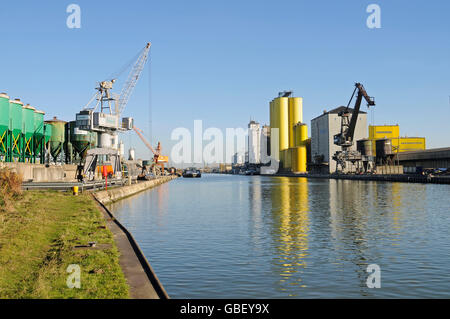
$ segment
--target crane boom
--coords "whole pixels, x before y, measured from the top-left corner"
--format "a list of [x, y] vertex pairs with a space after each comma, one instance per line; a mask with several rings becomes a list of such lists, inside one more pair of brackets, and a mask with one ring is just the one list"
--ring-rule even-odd
[[[341, 118], [341, 133], [334, 135], [334, 144], [347, 148], [353, 145], [353, 141], [354, 133], [360, 109], [362, 98], [366, 100], [368, 107], [376, 105], [373, 97], [369, 97], [364, 87], [361, 83], [355, 83], [355, 88], [346, 108], [338, 114]], [[350, 104], [353, 99], [357, 90], [358, 92], [353, 112], [350, 112], [349, 108]]]
[[[373, 98], [369, 97], [365, 89], [361, 83], [356, 83], [355, 86], [355, 90], [358, 90], [357, 100], [356, 100], [354, 109], [352, 115], [352, 116], [347, 133], [347, 140], [351, 139], [352, 140], [353, 140], [354, 132], [356, 125], [358, 115], [360, 110], [361, 103], [363, 96], [366, 101], [368, 107], [372, 106], [376, 106]], [[349, 106], [347, 106], [348, 110]]]
[[148, 58], [149, 52], [151, 45], [150, 41], [144, 48], [142, 52], [137, 60], [134, 65], [123, 87], [119, 98], [117, 102], [117, 113], [120, 115], [128, 102], [130, 96], [141, 74], [146, 62]]
[[133, 126], [133, 129], [137, 134], [145, 145], [151, 150], [154, 155], [160, 155], [158, 154], [157, 154], [151, 145], [145, 138], [141, 132], [143, 132], [140, 129], [135, 126]]

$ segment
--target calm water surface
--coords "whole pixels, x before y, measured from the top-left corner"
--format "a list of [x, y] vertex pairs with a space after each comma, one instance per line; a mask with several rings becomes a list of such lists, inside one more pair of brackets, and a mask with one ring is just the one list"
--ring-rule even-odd
[[[112, 205], [112, 212], [133, 234], [171, 298], [350, 298], [450, 297], [450, 185], [393, 183], [256, 176], [203, 175], [201, 179], [185, 179], [181, 178]], [[369, 289], [366, 285], [367, 275], [366, 269], [369, 264], [378, 264], [381, 268], [381, 289]]]

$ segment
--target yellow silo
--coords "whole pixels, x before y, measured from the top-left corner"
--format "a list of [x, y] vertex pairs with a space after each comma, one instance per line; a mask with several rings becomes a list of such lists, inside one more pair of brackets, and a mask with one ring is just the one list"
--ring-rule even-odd
[[289, 148], [289, 113], [288, 98], [286, 97], [280, 97], [276, 99], [277, 101], [278, 110], [279, 130], [279, 143], [280, 151], [284, 150]]
[[288, 148], [290, 149], [283, 150], [282, 153], [282, 157], [283, 167], [286, 171], [290, 171], [292, 168], [292, 150], [294, 149]]
[[271, 117], [270, 121], [271, 125], [271, 129], [274, 129], [274, 130], [271, 130], [271, 141], [270, 145], [271, 151], [271, 157], [277, 160], [280, 160], [280, 155], [278, 146], [279, 142], [279, 131], [275, 130], [276, 129], [279, 129], [279, 119], [278, 115], [279, 113], [279, 109], [277, 99], [275, 99], [270, 102], [271, 106]]
[[303, 123], [299, 122], [294, 124], [294, 147], [303, 145], [302, 144], [302, 142], [305, 142], [308, 138], [307, 129], [307, 125]]
[[306, 142], [308, 138], [307, 129], [307, 125], [303, 123], [298, 123], [294, 126], [295, 138], [295, 150], [293, 155], [295, 158], [292, 162], [296, 165], [291, 168], [295, 172], [306, 172], [307, 166], [307, 147]]
[[291, 148], [295, 146], [295, 142], [294, 127], [296, 123], [301, 122], [302, 122], [302, 118], [303, 100], [301, 97], [291, 97], [288, 102], [289, 106], [289, 148]]
[[294, 148], [290, 148], [291, 152], [291, 168], [292, 172], [295, 172], [298, 166], [297, 154], [297, 150], [296, 147], [292, 147]]
[[[273, 126], [273, 108], [272, 101], [270, 101], [269, 104], [269, 122], [270, 130]], [[269, 150], [267, 150], [267, 154], [271, 154], [271, 149]], [[267, 146], [270, 147], [270, 144]]]
[[285, 168], [284, 164], [285, 166], [285, 159], [286, 155], [285, 152], [286, 154], [285, 150], [282, 150], [279, 152], [280, 156], [279, 154], [279, 159], [281, 163], [282, 167], [280, 167], [284, 169]]
[[297, 125], [302, 123], [296, 123], [298, 124], [294, 124], [293, 130], [294, 140], [294, 147], [300, 146], [301, 138], [300, 129], [300, 125]]
[[301, 146], [297, 147], [297, 172], [300, 172], [305, 173], [307, 170], [307, 165], [306, 161], [307, 155], [306, 145]]

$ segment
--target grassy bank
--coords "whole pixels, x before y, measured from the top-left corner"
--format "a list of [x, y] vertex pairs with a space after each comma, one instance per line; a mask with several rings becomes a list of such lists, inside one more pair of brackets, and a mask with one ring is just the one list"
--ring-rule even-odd
[[[101, 212], [89, 195], [72, 196], [72, 194], [53, 191], [29, 191], [17, 196], [7, 207], [3, 206], [0, 210], [0, 298], [129, 298], [128, 286], [119, 264], [119, 254], [110, 231], [105, 226], [105, 222]], [[81, 288], [68, 288], [66, 282], [69, 275], [66, 271], [69, 264], [78, 264], [81, 270]], [[74, 247], [86, 245], [90, 242], [97, 242], [96, 248]]]

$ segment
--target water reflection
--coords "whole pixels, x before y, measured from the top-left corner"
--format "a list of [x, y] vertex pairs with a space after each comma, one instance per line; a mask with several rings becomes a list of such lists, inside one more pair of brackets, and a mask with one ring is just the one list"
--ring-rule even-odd
[[278, 284], [278, 289], [287, 292], [289, 296], [296, 296], [297, 287], [307, 287], [303, 282], [302, 273], [302, 269], [308, 267], [305, 259], [308, 255], [308, 235], [309, 227], [308, 194], [308, 183], [306, 178], [302, 178], [294, 180], [286, 177], [280, 177], [275, 179], [271, 187], [271, 215], [273, 219], [272, 230], [272, 235], [277, 253], [272, 259], [273, 263], [274, 272], [279, 275]]
[[[325, 183], [299, 178], [275, 177], [267, 187], [270, 197], [271, 236], [275, 251], [272, 261], [272, 270], [278, 277], [276, 285], [278, 290], [284, 292], [289, 296], [302, 296], [302, 289], [318, 284], [307, 276], [312, 272], [329, 272], [334, 275], [333, 282], [323, 283], [323, 288], [335, 285], [342, 280], [350, 281], [359, 296], [373, 296], [374, 291], [368, 288], [366, 282], [368, 274], [366, 270], [368, 265], [374, 263], [379, 264], [384, 260], [383, 251], [384, 245], [396, 246], [402, 239], [403, 220], [402, 215], [405, 209], [405, 204], [402, 197], [407, 184], [340, 180], [330, 180]], [[259, 211], [261, 207], [259, 192], [261, 188], [260, 183], [249, 183], [252, 211]], [[329, 254], [318, 256], [316, 252], [328, 246], [334, 247]], [[325, 262], [327, 266], [321, 265], [318, 261]], [[309, 258], [312, 253], [315, 258]]]

